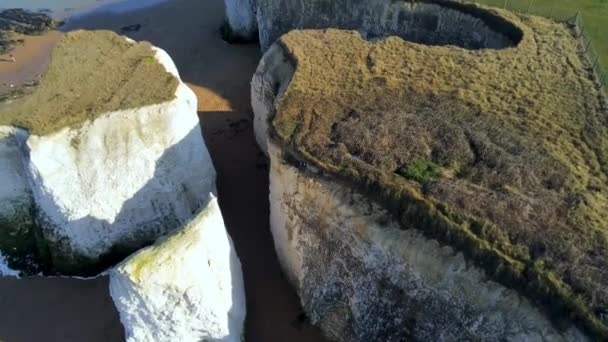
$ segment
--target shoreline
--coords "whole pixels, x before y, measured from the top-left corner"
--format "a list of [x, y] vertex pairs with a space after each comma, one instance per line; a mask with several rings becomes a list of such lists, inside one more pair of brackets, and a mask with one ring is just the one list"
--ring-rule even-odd
[[98, 12], [111, 11], [116, 11], [120, 12], [129, 11], [156, 5], [161, 2], [166, 0], [81, 0], [59, 1], [54, 4], [46, 4], [51, 7], [28, 5], [24, 6], [22, 0], [3, 0], [8, 3], [0, 5], [0, 11], [13, 8], [21, 8], [27, 11], [35, 13], [43, 13], [48, 15], [58, 21], [67, 21], [72, 19], [79, 18], [89, 15], [94, 15]]

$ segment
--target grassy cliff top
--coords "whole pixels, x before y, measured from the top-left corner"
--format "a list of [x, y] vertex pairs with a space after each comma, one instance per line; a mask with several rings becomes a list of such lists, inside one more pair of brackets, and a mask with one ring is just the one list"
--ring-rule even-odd
[[287, 153], [321, 169], [322, 173], [367, 193], [390, 210], [405, 228], [413, 227], [463, 252], [494, 279], [521, 292], [553, 313], [570, 314], [593, 335], [608, 339], [608, 147], [608, 117], [605, 100], [599, 92], [577, 40], [565, 25], [536, 17], [518, 17], [508, 12], [496, 10], [496, 14], [507, 18], [525, 33], [517, 47], [498, 50], [467, 50], [455, 47], [424, 46], [394, 37], [372, 42], [363, 40], [357, 32], [332, 30], [293, 31], [282, 37], [278, 43], [296, 69], [288, 88], [277, 104], [275, 116], [271, 120], [271, 139], [284, 147]]
[[164, 68], [155, 58], [155, 53], [148, 42], [133, 43], [110, 31], [77, 31], [66, 34], [54, 49], [52, 53], [50, 66], [34, 93], [22, 99], [0, 105], [0, 125], [11, 125], [28, 129], [32, 134], [42, 135], [51, 133], [66, 127], [74, 127], [107, 112], [130, 109], [165, 102], [173, 99], [179, 81]]

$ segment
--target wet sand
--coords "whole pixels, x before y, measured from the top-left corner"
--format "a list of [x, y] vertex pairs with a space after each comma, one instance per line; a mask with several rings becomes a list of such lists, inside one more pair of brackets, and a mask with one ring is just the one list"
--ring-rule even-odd
[[[122, 14], [100, 14], [69, 23], [64, 29], [109, 29], [120, 33], [124, 26], [142, 24], [140, 31], [126, 33], [135, 40], [147, 40], [167, 51], [176, 63], [182, 78], [196, 93], [199, 101], [198, 109], [204, 136], [218, 174], [219, 201], [227, 228], [233, 239], [243, 267], [247, 300], [246, 338], [248, 342], [271, 342], [324, 341], [319, 330], [302, 320], [303, 316], [298, 297], [282, 274], [275, 252], [269, 226], [268, 163], [254, 142], [250, 101], [250, 81], [260, 57], [258, 45], [230, 45], [221, 40], [218, 30], [223, 20], [223, 0], [171, 0], [149, 8]], [[108, 294], [106, 280], [95, 280], [101, 284], [85, 296], [92, 296], [78, 307], [69, 303], [44, 306], [37, 302], [47, 302], [55, 296], [64, 297], [73, 292], [83, 292], [91, 285], [66, 279], [69, 289], [62, 283], [48, 283], [49, 288], [32, 288], [41, 279], [10, 280], [0, 279], [0, 294], [13, 298], [11, 305], [0, 305], [0, 331], [8, 329], [21, 334], [21, 339], [4, 339], [0, 334], [0, 341], [39, 341], [32, 330], [66, 329], [74, 324], [69, 317], [92, 309], [84, 306], [90, 301], [106, 302]], [[93, 331], [114, 330], [117, 323], [115, 312], [93, 310], [98, 321], [87, 321], [84, 328]], [[10, 325], [2, 319], [18, 307], [26, 310], [38, 310], [46, 320], [28, 319], [16, 320]], [[123, 339], [114, 334], [105, 338], [96, 333], [97, 339], [90, 339], [82, 335], [70, 339], [74, 341], [115, 341]], [[33, 302], [28, 298], [28, 291], [36, 290], [37, 301]], [[62, 318], [54, 314], [59, 311], [66, 312]]]
[[18, 87], [30, 81], [36, 80], [47, 68], [50, 60], [50, 53], [51, 49], [61, 37], [61, 32], [53, 31], [41, 36], [20, 36], [16, 38], [24, 38], [24, 43], [17, 46], [12, 53], [17, 61], [12, 63], [8, 54], [0, 55], [0, 95], [7, 93], [14, 87]]
[[118, 319], [118, 315], [109, 296], [107, 276], [91, 280], [84, 280], [57, 278], [39, 278], [19, 279], [7, 277], [0, 279], [0, 341], [5, 342], [62, 341], [123, 341], [123, 331]]

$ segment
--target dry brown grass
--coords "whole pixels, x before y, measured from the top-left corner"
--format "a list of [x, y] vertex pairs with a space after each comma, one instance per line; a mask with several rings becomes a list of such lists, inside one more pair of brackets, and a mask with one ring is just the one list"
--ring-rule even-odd
[[[294, 31], [282, 37], [280, 43], [297, 68], [288, 89], [278, 103], [271, 127], [272, 137], [299, 157], [373, 195], [396, 214], [405, 226], [413, 226], [462, 250], [498, 280], [561, 312], [565, 311], [584, 323], [591, 333], [608, 339], [608, 144], [608, 112], [579, 45], [567, 27], [538, 17], [517, 17], [507, 12], [497, 11], [523, 30], [524, 38], [517, 47], [500, 50], [466, 50], [454, 47], [423, 46], [392, 37], [376, 42], [366, 42], [355, 32], [333, 30], [321, 31]], [[398, 170], [421, 160], [441, 165], [440, 175], [429, 182], [418, 182], [400, 176]]]
[[11, 125], [28, 129], [31, 133], [40, 135], [51, 133], [65, 127], [77, 126], [88, 120], [93, 120], [100, 114], [113, 111], [129, 109], [165, 102], [174, 98], [178, 80], [166, 71], [164, 67], [153, 58], [155, 53], [149, 43], [132, 43], [110, 31], [75, 31], [65, 35], [52, 52], [51, 63], [39, 86], [32, 95], [9, 103], [0, 104], [0, 125]]

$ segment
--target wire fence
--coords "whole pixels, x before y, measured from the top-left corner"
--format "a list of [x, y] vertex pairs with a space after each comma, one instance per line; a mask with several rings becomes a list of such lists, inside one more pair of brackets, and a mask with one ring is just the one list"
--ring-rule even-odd
[[568, 24], [572, 25], [578, 37], [581, 41], [585, 55], [591, 64], [592, 70], [596, 76], [602, 89], [606, 91], [608, 87], [608, 74], [602, 66], [602, 63], [600, 55], [594, 47], [592, 40], [585, 28], [583, 19], [579, 12], [576, 15], [566, 20]]
[[600, 88], [606, 93], [608, 93], [608, 72], [604, 69], [600, 55], [594, 46], [591, 37], [585, 27], [585, 24], [580, 12], [574, 13], [568, 13], [569, 10], [556, 5], [552, 2], [528, 0], [491, 0], [483, 2], [492, 6], [499, 7], [517, 13], [535, 15], [544, 17], [567, 24], [574, 30], [576, 37], [580, 40], [581, 48], [589, 62], [593, 72], [598, 80]]

